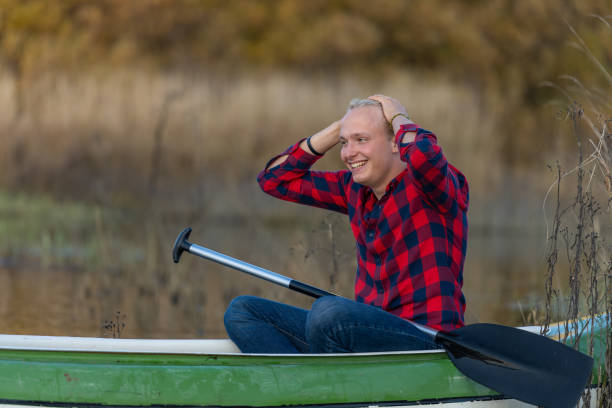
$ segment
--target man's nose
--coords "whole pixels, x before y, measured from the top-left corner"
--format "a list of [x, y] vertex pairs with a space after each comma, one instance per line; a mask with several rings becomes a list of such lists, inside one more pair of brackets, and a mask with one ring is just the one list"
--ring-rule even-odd
[[347, 158], [351, 158], [355, 156], [356, 155], [356, 151], [355, 147], [353, 143], [349, 141], [346, 144], [344, 147], [344, 151], [345, 155]]

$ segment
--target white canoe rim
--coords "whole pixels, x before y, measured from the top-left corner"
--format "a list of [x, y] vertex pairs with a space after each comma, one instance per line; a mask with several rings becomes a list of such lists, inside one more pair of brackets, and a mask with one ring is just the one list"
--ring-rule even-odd
[[[1, 334], [0, 339], [0, 349], [17, 350], [62, 351], [110, 352], [115, 353], [180, 354], [213, 354], [228, 355], [242, 354], [236, 345], [229, 339], [132, 339], [110, 338], [53, 336], [27, 335], [13, 335]], [[390, 352], [321, 354], [325, 356], [395, 354], [416, 354], [423, 353], [423, 351], [399, 351]], [[539, 326], [521, 328], [539, 334]], [[442, 353], [446, 351], [442, 350], [429, 350], [425, 353]], [[302, 356], [302, 353], [288, 356]]]
[[[212, 354], [227, 355], [242, 354], [236, 345], [229, 339], [132, 339], [110, 338], [54, 336], [0, 334], [0, 349], [11, 350], [66, 351], [107, 352], [117, 353], [178, 354]], [[564, 322], [551, 324], [546, 335], [556, 340], [562, 339], [566, 326]], [[394, 354], [416, 354], [423, 353], [423, 351], [400, 351], [398, 352], [355, 353], [329, 354], [323, 354], [327, 356]], [[594, 318], [595, 325], [600, 327], [608, 324], [606, 315], [599, 315]], [[540, 334], [541, 326], [523, 326], [517, 328], [538, 334]], [[580, 325], [581, 330], [591, 324], [592, 319], [585, 318], [578, 321]], [[444, 350], [429, 350], [425, 353], [444, 353]], [[301, 356], [304, 354], [297, 354], [293, 356]]]

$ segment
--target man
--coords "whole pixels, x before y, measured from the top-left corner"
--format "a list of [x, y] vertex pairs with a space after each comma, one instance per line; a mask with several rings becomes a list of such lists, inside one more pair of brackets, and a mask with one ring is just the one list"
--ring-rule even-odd
[[[258, 177], [262, 189], [275, 197], [348, 214], [357, 245], [358, 266], [355, 287], [355, 301], [333, 296], [320, 297], [312, 304], [311, 311], [251, 296], [241, 296], [233, 300], [225, 314], [225, 326], [230, 337], [244, 353], [317, 353], [410, 350], [437, 348], [436, 344], [406, 320], [427, 325], [435, 329], [450, 330], [464, 326], [465, 301], [462, 292], [462, 272], [467, 243], [468, 186], [465, 177], [446, 160], [433, 134], [413, 124], [399, 100], [375, 94], [367, 99], [352, 101], [343, 119], [292, 146], [282, 154], [272, 159]], [[334, 172], [311, 171], [310, 167], [337, 143], [341, 145], [341, 158], [348, 169]]]

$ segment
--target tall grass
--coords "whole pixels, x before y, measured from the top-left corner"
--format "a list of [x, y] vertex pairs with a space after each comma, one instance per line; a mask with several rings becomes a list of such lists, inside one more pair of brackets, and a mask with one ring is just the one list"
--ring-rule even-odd
[[[607, 89], [590, 88], [575, 77], [563, 76], [564, 85], [546, 83], [560, 91], [565, 98], [566, 108], [562, 110], [561, 117], [568, 121], [575, 144], [575, 164], [567, 171], [559, 164], [555, 167], [556, 180], [549, 189], [545, 199], [553, 198], [552, 221], [547, 232], [549, 243], [547, 254], [548, 272], [546, 282], [546, 300], [543, 332], [547, 332], [549, 324], [555, 319], [566, 318], [565, 331], [574, 335], [578, 344], [584, 328], [576, 321], [581, 317], [588, 317], [591, 329], [600, 315], [610, 324], [612, 312], [612, 244], [607, 233], [612, 226], [612, 177], [612, 133], [609, 126], [612, 120], [612, 105], [608, 95], [612, 84], [612, 77], [607, 69], [592, 53], [585, 42], [570, 24], [569, 28], [577, 39], [575, 45], [597, 66], [608, 83]], [[612, 373], [612, 336], [608, 330], [606, 338], [606, 351], [601, 355], [592, 355], [597, 359], [605, 359], [605, 372], [599, 373], [595, 379], [600, 386], [598, 393], [598, 406], [612, 407], [612, 385], [610, 377]], [[560, 256], [566, 258], [569, 270], [569, 291], [563, 294], [554, 283], [558, 277]], [[585, 406], [590, 406], [591, 394], [585, 392], [582, 401]], [[592, 336], [589, 340], [591, 354], [595, 353]], [[597, 17], [600, 21], [610, 27], [605, 19]], [[574, 194], [567, 194], [571, 188]]]
[[[502, 114], [488, 107], [476, 91], [440, 78], [427, 79], [405, 71], [391, 71], [381, 78], [334, 74], [306, 77], [288, 73], [256, 73], [234, 77], [217, 74], [159, 73], [132, 69], [69, 73], [48, 72], [29, 85], [25, 93], [23, 113], [15, 119], [13, 94], [14, 80], [8, 75], [0, 75], [0, 134], [1, 184], [7, 187], [44, 189], [61, 193], [85, 194], [98, 199], [120, 199], [130, 193], [146, 194], [153, 184], [164, 192], [176, 185], [182, 190], [190, 183], [222, 181], [230, 184], [253, 178], [269, 157], [291, 143], [316, 131], [342, 116], [349, 100], [353, 97], [385, 92], [402, 100], [418, 123], [435, 131], [450, 158], [477, 184], [494, 184], [498, 171], [491, 171], [492, 160], [472, 160], [473, 157], [497, 157], [500, 147], [494, 135]], [[340, 166], [336, 155], [322, 164], [331, 167]]]

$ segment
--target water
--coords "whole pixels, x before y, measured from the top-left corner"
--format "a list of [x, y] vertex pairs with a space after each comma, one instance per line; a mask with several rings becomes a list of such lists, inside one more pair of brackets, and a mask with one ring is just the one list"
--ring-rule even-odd
[[[37, 254], [45, 253], [43, 246], [29, 248], [30, 255], [6, 257], [0, 267], [0, 332], [10, 334], [164, 338], [225, 338], [222, 317], [227, 303], [238, 294], [254, 294], [308, 308], [312, 300], [302, 295], [187, 254], [178, 266], [171, 262], [171, 247], [175, 237], [186, 224], [182, 219], [161, 220], [137, 233], [131, 228], [116, 228], [106, 227], [107, 242], [97, 244], [103, 254], [96, 264], [66, 262], [67, 258], [81, 256], [89, 250], [63, 246], [44, 263]], [[283, 216], [254, 217], [242, 216], [209, 218], [195, 221], [192, 241], [209, 248], [351, 298], [355, 266], [354, 243], [343, 216], [317, 214], [308, 210], [302, 221]], [[545, 245], [543, 234], [516, 230], [511, 233], [471, 233], [464, 273], [464, 290], [467, 300], [466, 322], [494, 322], [509, 325], [531, 323], [544, 299]]]

